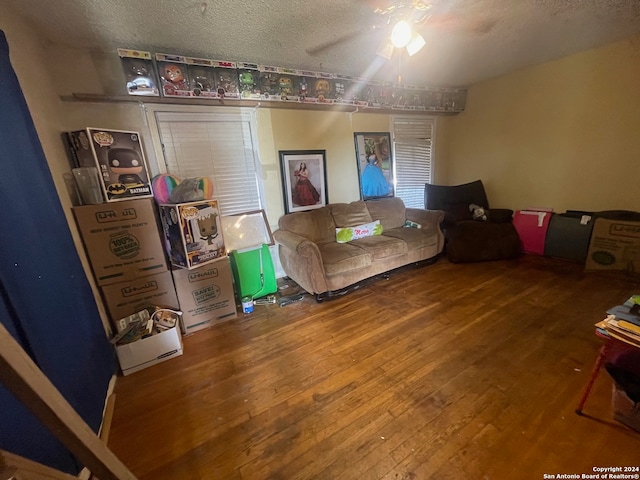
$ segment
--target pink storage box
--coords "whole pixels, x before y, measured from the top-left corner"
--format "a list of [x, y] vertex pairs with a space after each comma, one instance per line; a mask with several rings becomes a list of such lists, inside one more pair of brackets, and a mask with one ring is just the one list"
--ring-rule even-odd
[[514, 213], [513, 222], [521, 241], [523, 252], [531, 254], [543, 255], [547, 230], [553, 213], [551, 209], [527, 209], [525, 210], [519, 210]]

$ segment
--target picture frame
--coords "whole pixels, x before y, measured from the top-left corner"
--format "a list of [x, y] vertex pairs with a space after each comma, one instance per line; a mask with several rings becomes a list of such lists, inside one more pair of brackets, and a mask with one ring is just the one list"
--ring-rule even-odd
[[326, 168], [326, 150], [287, 150], [279, 152], [283, 189], [285, 213], [289, 213], [320, 208], [328, 204]]
[[223, 234], [227, 251], [238, 251], [266, 244], [270, 246], [276, 245], [264, 209], [260, 209], [221, 217]]
[[354, 137], [360, 194], [362, 200], [395, 196], [395, 183], [393, 158], [391, 146], [391, 137], [389, 132], [355, 132]]

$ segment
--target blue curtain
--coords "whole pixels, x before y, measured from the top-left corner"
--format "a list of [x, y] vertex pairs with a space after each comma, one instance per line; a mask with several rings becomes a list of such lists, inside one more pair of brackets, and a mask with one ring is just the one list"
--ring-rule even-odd
[[[9, 49], [4, 33], [0, 31], [0, 152], [0, 320], [77, 412], [95, 432], [99, 428], [109, 381], [116, 368], [114, 352], [106, 337], [92, 293], [80, 261], [41, 146], [19, 83], [10, 62]], [[67, 450], [4, 386], [0, 384], [0, 448], [76, 475], [82, 467]]]

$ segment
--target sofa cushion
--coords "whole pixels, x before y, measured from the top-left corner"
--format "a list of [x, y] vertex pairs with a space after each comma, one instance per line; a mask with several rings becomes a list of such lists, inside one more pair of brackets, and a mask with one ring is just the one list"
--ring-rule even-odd
[[403, 255], [407, 253], [407, 245], [403, 240], [386, 236], [385, 234], [380, 236], [375, 236], [367, 237], [352, 241], [351, 244], [360, 247], [371, 255], [373, 261], [381, 260], [398, 255]]
[[406, 218], [406, 210], [403, 201], [397, 197], [390, 197], [374, 200], [369, 200], [365, 202], [370, 215], [373, 220], [380, 220], [384, 230], [387, 230], [403, 226]]
[[438, 242], [438, 236], [433, 227], [428, 226], [424, 228], [419, 229], [415, 228], [407, 228], [405, 227], [392, 229], [384, 232], [384, 236], [396, 238], [402, 240], [406, 243], [408, 252], [425, 247], [432, 247]]
[[325, 274], [329, 276], [338, 275], [344, 272], [367, 267], [371, 264], [371, 255], [364, 250], [354, 245], [347, 243], [341, 244], [333, 242], [318, 245], [324, 266]]
[[328, 207], [299, 212], [294, 212], [280, 217], [278, 224], [279, 228], [296, 234], [306, 238], [316, 243], [335, 242], [335, 224], [331, 215]]
[[375, 219], [371, 217], [371, 216], [364, 201], [356, 201], [349, 203], [343, 203], [329, 204], [328, 207], [335, 223], [335, 227], [341, 228], [344, 227], [350, 227], [368, 223]]

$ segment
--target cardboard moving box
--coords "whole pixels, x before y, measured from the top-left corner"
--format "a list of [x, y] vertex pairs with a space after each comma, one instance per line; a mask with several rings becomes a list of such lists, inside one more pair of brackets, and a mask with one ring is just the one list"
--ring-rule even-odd
[[235, 298], [230, 264], [228, 258], [225, 257], [217, 261], [192, 270], [180, 269], [174, 269], [172, 272], [180, 306], [182, 311], [183, 333], [188, 334], [237, 317]]
[[640, 273], [640, 222], [625, 221], [601, 218], [597, 218], [594, 225], [589, 246], [585, 269], [590, 270], [619, 270], [631, 273]]
[[180, 329], [175, 327], [162, 332], [139, 340], [135, 342], [116, 346], [116, 352], [122, 371], [125, 376], [151, 366], [183, 354], [183, 347]]
[[166, 259], [156, 215], [155, 205], [153, 199], [137, 199], [122, 202], [74, 207], [73, 211], [96, 281], [99, 286], [120, 282], [169, 270]]
[[157, 274], [108, 285], [101, 287], [102, 292], [106, 307], [114, 324], [120, 319], [133, 314], [149, 306], [154, 306], [178, 310], [179, 306], [171, 272], [166, 271]]

